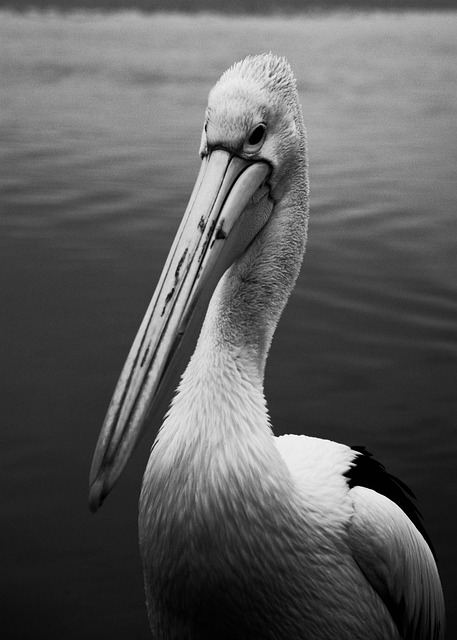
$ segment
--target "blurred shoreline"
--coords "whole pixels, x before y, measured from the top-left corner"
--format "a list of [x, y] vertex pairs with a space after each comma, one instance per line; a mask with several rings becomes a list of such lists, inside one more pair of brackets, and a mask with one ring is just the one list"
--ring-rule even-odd
[[301, 9], [277, 8], [255, 12], [236, 10], [227, 10], [215, 8], [175, 9], [158, 8], [150, 9], [134, 6], [123, 7], [119, 6], [113, 7], [93, 5], [89, 7], [81, 6], [76, 2], [73, 6], [35, 5], [19, 5], [14, 7], [2, 4], [0, 0], [0, 15], [3, 19], [23, 19], [36, 17], [45, 19], [60, 18], [82, 20], [86, 18], [115, 19], [119, 18], [135, 20], [153, 18], [173, 19], [178, 17], [199, 20], [205, 18], [224, 20], [250, 19], [291, 21], [305, 18], [314, 19], [333, 17], [352, 19], [397, 16], [401, 17], [442, 16], [453, 16], [457, 14], [457, 6], [446, 5], [428, 6], [409, 6], [401, 3], [389, 5], [385, 7], [375, 5], [367, 7], [355, 4], [351, 5], [309, 5]]
[[58, 2], [54, 0], [15, 0], [13, 4], [10, 0], [0, 0], [0, 11], [15, 13], [47, 13], [66, 14], [79, 13], [102, 14], [112, 13], [167, 14], [210, 14], [236, 16], [241, 15], [295, 16], [310, 14], [346, 13], [407, 12], [457, 12], [455, 0], [305, 0], [247, 0], [234, 0], [229, 4], [221, 0], [194, 0], [190, 2], [183, 0], [104, 0], [65, 0]]

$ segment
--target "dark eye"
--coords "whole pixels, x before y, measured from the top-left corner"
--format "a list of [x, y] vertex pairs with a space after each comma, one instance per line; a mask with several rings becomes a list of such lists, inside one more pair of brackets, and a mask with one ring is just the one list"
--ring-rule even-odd
[[263, 122], [254, 127], [246, 138], [244, 144], [244, 151], [249, 154], [255, 153], [259, 151], [262, 146], [264, 142], [266, 130], [266, 126]]
[[253, 131], [251, 133], [248, 139], [248, 144], [251, 145], [256, 145], [261, 142], [262, 139], [264, 135], [266, 128], [265, 124], [262, 123], [255, 127]]

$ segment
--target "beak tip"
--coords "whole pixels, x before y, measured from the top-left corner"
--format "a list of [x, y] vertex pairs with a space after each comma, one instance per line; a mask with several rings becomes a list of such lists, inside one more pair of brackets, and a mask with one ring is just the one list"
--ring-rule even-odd
[[105, 488], [105, 484], [102, 479], [96, 478], [90, 483], [89, 496], [89, 508], [92, 513], [96, 513], [103, 503], [108, 493]]

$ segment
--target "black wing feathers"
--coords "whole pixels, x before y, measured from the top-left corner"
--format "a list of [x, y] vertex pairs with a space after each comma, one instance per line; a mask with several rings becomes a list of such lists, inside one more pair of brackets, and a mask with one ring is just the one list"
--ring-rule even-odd
[[382, 464], [373, 458], [371, 453], [367, 451], [365, 447], [361, 446], [352, 446], [351, 448], [359, 454], [355, 456], [354, 465], [344, 474], [348, 479], [349, 488], [356, 486], [363, 486], [383, 495], [398, 505], [404, 512], [422, 535], [430, 548], [434, 557], [436, 558], [433, 546], [429, 537], [422, 523], [422, 517], [413, 500], [417, 499], [409, 487], [399, 479], [387, 472]]

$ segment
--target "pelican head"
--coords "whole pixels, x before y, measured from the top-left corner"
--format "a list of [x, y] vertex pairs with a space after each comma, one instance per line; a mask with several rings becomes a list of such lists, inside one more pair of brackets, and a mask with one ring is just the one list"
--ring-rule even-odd
[[270, 55], [249, 57], [234, 65], [224, 73], [209, 95], [199, 155], [203, 157], [215, 149], [222, 148], [247, 160], [266, 162], [270, 167], [269, 185], [277, 200], [282, 198], [289, 185], [294, 182], [306, 156], [305, 133], [301, 111], [297, 96], [296, 82], [290, 67], [285, 59]]
[[[298, 274], [306, 238], [308, 187], [305, 133], [295, 80], [289, 65], [283, 58], [268, 54], [247, 58], [228, 69], [210, 92], [201, 139], [200, 152], [202, 163], [190, 200], [154, 294], [117, 384], [95, 452], [90, 479], [90, 504], [93, 511], [98, 508], [120, 475], [142, 432], [149, 412], [158, 408], [182, 371], [193, 347], [215, 288], [222, 279], [219, 299], [230, 299], [218, 321], [242, 307], [236, 322], [226, 322], [229, 340], [236, 341], [235, 323], [243, 334], [244, 347], [252, 352], [253, 365], [261, 379], [269, 345], [278, 319]], [[240, 286], [255, 278], [257, 287]]]

